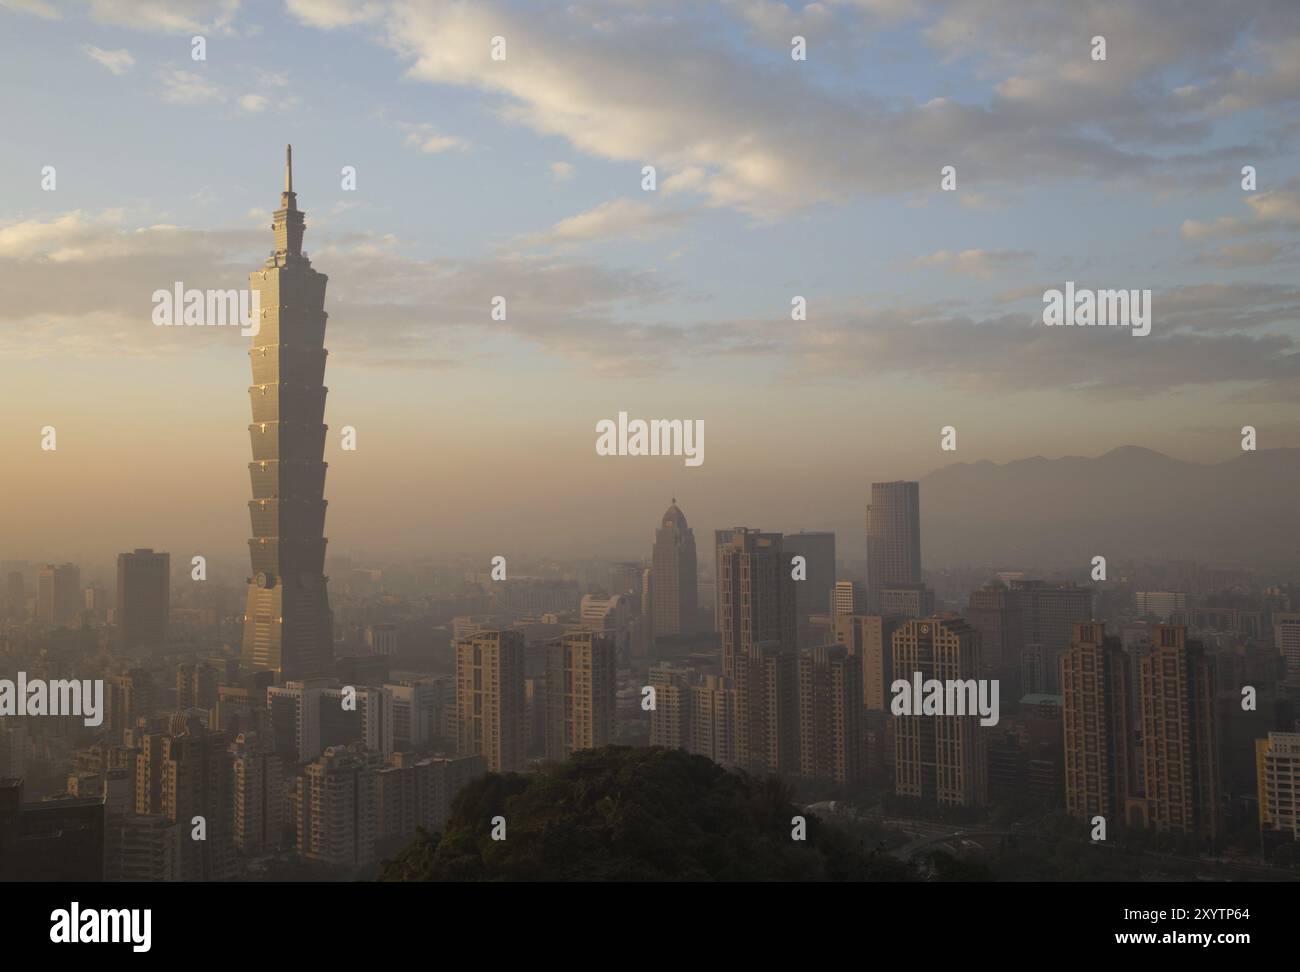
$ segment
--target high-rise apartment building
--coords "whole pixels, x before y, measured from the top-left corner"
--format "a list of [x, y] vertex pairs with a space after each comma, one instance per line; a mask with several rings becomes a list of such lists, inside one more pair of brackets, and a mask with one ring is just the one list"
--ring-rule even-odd
[[686, 749], [688, 745], [690, 726], [690, 687], [693, 670], [677, 668], [670, 664], [651, 665], [648, 674], [648, 683], [655, 691], [655, 705], [650, 711], [650, 729], [649, 742], [651, 746]]
[[330, 748], [303, 769], [296, 779], [293, 805], [297, 853], [305, 859], [344, 868], [358, 868], [374, 863], [376, 843], [379, 837], [379, 775], [385, 765], [383, 757], [358, 746]]
[[119, 553], [117, 560], [116, 617], [119, 648], [126, 650], [140, 648], [159, 650], [165, 646], [170, 609], [170, 554], [156, 553], [152, 549], [142, 548], [129, 553]]
[[314, 679], [302, 681], [288, 681], [284, 685], [268, 687], [266, 691], [271, 749], [288, 763], [301, 763], [315, 759], [325, 748], [321, 741], [321, 695], [329, 685], [325, 679]]
[[872, 610], [878, 610], [880, 592], [887, 588], [922, 584], [920, 539], [919, 482], [896, 481], [872, 484], [866, 519], [868, 587]]
[[734, 759], [736, 765], [754, 775], [781, 774], [795, 775], [799, 772], [798, 652], [790, 642], [761, 641], [744, 646], [734, 657], [735, 704], [734, 709]]
[[855, 783], [863, 779], [865, 767], [861, 656], [852, 652], [844, 643], [803, 649], [798, 656], [799, 772], [805, 779], [843, 785]]
[[1100, 815], [1111, 821], [1123, 821], [1128, 796], [1133, 792], [1129, 693], [1131, 682], [1128, 658], [1118, 637], [1106, 636], [1104, 625], [1098, 622], [1076, 623], [1070, 648], [1060, 656], [1066, 811], [1073, 815], [1088, 818]]
[[1141, 661], [1144, 776], [1148, 823], [1153, 829], [1199, 836], [1212, 841], [1221, 834], [1214, 664], [1199, 642], [1188, 640], [1185, 626], [1157, 625], [1152, 631], [1152, 648]]
[[1273, 640], [1276, 651], [1284, 660], [1286, 681], [1293, 686], [1300, 686], [1300, 613], [1288, 613], [1278, 612], [1273, 615]]
[[139, 720], [153, 715], [157, 705], [157, 693], [151, 672], [143, 668], [134, 668], [125, 673], [105, 678], [106, 722], [119, 741], [126, 730], [134, 728]]
[[849, 580], [836, 581], [831, 591], [829, 605], [832, 622], [841, 617], [858, 614], [865, 610], [865, 596], [854, 582]]
[[250, 350], [253, 383], [249, 388], [253, 421], [249, 426], [253, 459], [249, 466], [253, 495], [249, 505], [253, 535], [249, 542], [253, 577], [248, 586], [243, 636], [243, 658], [251, 668], [279, 671], [287, 680], [322, 675], [331, 661], [333, 648], [332, 619], [324, 575], [326, 502], [323, 496], [326, 466], [323, 460], [326, 351], [323, 344], [327, 315], [323, 307], [327, 277], [313, 269], [301, 246], [305, 224], [292, 187], [291, 154], [286, 155], [285, 189], [272, 221], [276, 248], [261, 270], [250, 273], [250, 286], [260, 297], [260, 325]]
[[443, 720], [441, 716], [444, 703], [442, 686], [433, 678], [411, 678], [396, 684], [387, 684], [383, 686], [391, 698], [393, 729], [393, 750], [422, 750], [442, 735]]
[[546, 643], [545, 694], [545, 733], [547, 758], [560, 761], [575, 751], [598, 748], [613, 741], [616, 699], [615, 647], [613, 641], [591, 631], [575, 631]]
[[836, 642], [845, 645], [849, 652], [859, 658], [862, 681], [861, 697], [864, 708], [880, 712], [889, 712], [893, 678], [892, 659], [892, 634], [903, 622], [902, 618], [877, 615], [849, 615], [836, 618], [833, 629]]
[[525, 757], [525, 642], [522, 634], [516, 631], [482, 631], [457, 645], [457, 708], [458, 752], [462, 755], [480, 755], [485, 756], [489, 772], [507, 772], [521, 768]]
[[[143, 736], [136, 772], [136, 813], [159, 814], [184, 829], [186, 839], [182, 842], [180, 868], [182, 880], [226, 880], [235, 876], [235, 862], [232, 835], [232, 759], [229, 735], [192, 725], [179, 731], [152, 733]], [[196, 818], [202, 818], [203, 839], [195, 839]]]
[[[915, 714], [895, 716], [895, 793], [944, 805], [978, 805], [987, 801], [987, 768], [986, 741], [976, 714]], [[892, 634], [893, 671], [895, 680], [904, 679], [910, 683], [918, 672], [923, 682], [931, 679], [973, 681], [980, 677], [980, 634], [962, 619], [909, 619]]]
[[695, 631], [698, 612], [697, 565], [694, 534], [674, 497], [655, 534], [652, 561], [652, 620], [654, 636], [658, 638], [689, 634]]
[[257, 855], [281, 849], [286, 793], [282, 762], [270, 747], [261, 745], [255, 734], [239, 734], [231, 746], [233, 814], [232, 830], [235, 848], [242, 854]]
[[618, 658], [627, 658], [631, 647], [633, 624], [639, 614], [639, 604], [633, 605], [633, 599], [628, 595], [601, 596], [588, 594], [584, 596], [580, 604], [580, 622], [585, 629], [603, 636], [613, 643]]
[[1256, 740], [1256, 761], [1258, 788], [1259, 818], [1261, 831], [1300, 841], [1300, 733], [1269, 732], [1267, 739]]

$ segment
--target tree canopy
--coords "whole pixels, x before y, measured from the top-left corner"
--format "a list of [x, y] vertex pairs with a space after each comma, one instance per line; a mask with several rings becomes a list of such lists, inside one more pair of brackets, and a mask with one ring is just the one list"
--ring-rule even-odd
[[[612, 746], [580, 753], [531, 775], [489, 774], [464, 788], [455, 799], [449, 820], [441, 836], [422, 832], [399, 854], [381, 866], [380, 880], [634, 881], [897, 880], [908, 878], [911, 870], [794, 807], [789, 787], [777, 778], [755, 779], [681, 750]], [[806, 840], [792, 840], [792, 817], [807, 816]], [[505, 818], [505, 840], [494, 840], [492, 820]]]

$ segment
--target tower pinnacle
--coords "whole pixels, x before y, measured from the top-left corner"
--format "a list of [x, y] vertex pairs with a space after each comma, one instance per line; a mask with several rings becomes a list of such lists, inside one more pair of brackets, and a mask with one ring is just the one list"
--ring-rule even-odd
[[275, 235], [276, 248], [267, 262], [267, 266], [278, 266], [300, 261], [309, 265], [302, 251], [302, 239], [305, 227], [304, 214], [298, 209], [292, 180], [292, 144], [286, 144], [284, 179], [284, 189], [281, 194], [280, 207], [273, 214], [272, 228]]

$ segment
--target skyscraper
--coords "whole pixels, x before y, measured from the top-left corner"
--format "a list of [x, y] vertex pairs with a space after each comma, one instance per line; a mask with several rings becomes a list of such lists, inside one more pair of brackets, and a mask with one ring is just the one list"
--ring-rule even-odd
[[1274, 647], [1284, 660], [1286, 681], [1290, 684], [1300, 686], [1300, 613], [1286, 613], [1278, 612], [1273, 615]]
[[904, 481], [871, 484], [871, 499], [866, 515], [868, 587], [873, 611], [879, 607], [879, 595], [885, 588], [921, 584], [920, 524], [919, 511], [919, 483]]
[[860, 615], [850, 614], [834, 618], [833, 632], [836, 642], [845, 645], [850, 653], [860, 659], [859, 667], [862, 678], [861, 703], [864, 708], [887, 713], [890, 706], [892, 675], [892, 634], [903, 622], [902, 618], [877, 615]]
[[735, 706], [734, 711], [734, 758], [737, 765], [754, 775], [793, 774], [799, 772], [799, 711], [798, 658], [796, 650], [790, 642], [762, 641], [748, 644], [737, 652], [734, 659]]
[[591, 631], [575, 631], [550, 641], [546, 644], [545, 719], [546, 754], [549, 759], [562, 760], [573, 752], [607, 745], [613, 739], [616, 696], [615, 646], [612, 640]]
[[139, 648], [159, 649], [165, 646], [170, 608], [170, 556], [166, 553], [155, 553], [152, 549], [137, 549], [133, 553], [119, 553], [117, 560], [116, 616], [119, 646], [124, 649]]
[[1009, 590], [1003, 583], [987, 584], [970, 594], [966, 618], [981, 634], [982, 662], [987, 671], [1019, 672], [1024, 641], [1023, 618], [1019, 593]]
[[26, 619], [25, 591], [24, 578], [22, 571], [12, 571], [7, 574], [6, 583], [6, 602], [8, 617], [21, 621]]
[[718, 600], [723, 652], [723, 674], [729, 676], [735, 674], [735, 660], [755, 644], [775, 641], [784, 648], [794, 649], [796, 641], [794, 586], [788, 560], [784, 555], [781, 535], [739, 527], [729, 532], [731, 540], [718, 546], [719, 576]]
[[1172, 831], [1216, 840], [1220, 831], [1219, 787], [1214, 664], [1199, 642], [1187, 640], [1185, 626], [1157, 625], [1153, 631], [1151, 650], [1142, 661], [1142, 711], [1146, 798], [1149, 825], [1159, 831]]
[[[896, 716], [895, 748], [895, 793], [945, 805], [977, 805], [987, 801], [986, 741], [977, 714], [913, 714]], [[980, 676], [980, 634], [962, 619], [910, 619], [893, 633], [893, 677], [911, 681], [917, 672], [923, 679], [974, 681]]]
[[323, 307], [327, 278], [313, 269], [301, 247], [305, 223], [292, 189], [291, 147], [286, 154], [285, 189], [273, 218], [275, 249], [261, 270], [250, 273], [250, 287], [260, 295], [260, 326], [250, 350], [253, 384], [249, 389], [253, 422], [250, 426], [253, 460], [249, 467], [254, 498], [249, 503], [253, 536], [249, 541], [253, 576], [249, 584], [243, 636], [243, 659], [253, 668], [275, 670], [288, 680], [322, 674], [332, 658], [332, 622], [324, 573], [326, 504], [323, 494], [326, 464], [323, 460], [326, 351], [323, 344], [327, 315]]
[[656, 530], [652, 564], [652, 593], [653, 631], [656, 638], [692, 633], [695, 629], [697, 616], [697, 566], [694, 534], [674, 498], [663, 516], [660, 527]]
[[1122, 820], [1133, 783], [1129, 725], [1129, 660], [1117, 637], [1107, 636], [1101, 622], [1076, 623], [1071, 646], [1060, 658], [1064, 748], [1066, 812], [1089, 819], [1097, 814], [1113, 821]]
[[233, 808], [232, 835], [235, 846], [242, 853], [254, 855], [277, 849], [281, 846], [285, 789], [281, 760], [270, 748], [260, 745], [255, 734], [240, 733], [230, 747], [232, 763], [232, 798]]
[[[1009, 588], [1018, 598], [1021, 611], [1023, 645], [1027, 651], [1030, 646], [1038, 646], [1041, 655], [1042, 691], [1059, 695], [1060, 654], [1069, 648], [1074, 625], [1092, 618], [1091, 590], [1071, 584], [1051, 584], [1038, 580], [1012, 579]], [[1025, 692], [1036, 691], [1027, 683], [1022, 687]]]
[[525, 759], [525, 642], [520, 631], [480, 631], [457, 645], [457, 708], [458, 752], [463, 755], [481, 755], [486, 758], [488, 771], [507, 772], [520, 768]]
[[36, 616], [38, 621], [56, 625], [63, 625], [77, 618], [82, 606], [79, 567], [70, 563], [61, 565], [47, 564], [39, 572]]
[[842, 643], [803, 649], [798, 657], [800, 775], [806, 779], [847, 785], [860, 781], [865, 770], [862, 686], [862, 658]]
[[807, 619], [812, 615], [825, 613], [836, 585], [836, 559], [835, 536], [834, 532], [801, 532], [794, 534], [788, 534], [783, 537], [783, 547], [788, 561], [795, 556], [804, 556], [806, 572], [805, 580], [795, 581], [795, 611], [799, 622], [801, 645], [811, 634]]

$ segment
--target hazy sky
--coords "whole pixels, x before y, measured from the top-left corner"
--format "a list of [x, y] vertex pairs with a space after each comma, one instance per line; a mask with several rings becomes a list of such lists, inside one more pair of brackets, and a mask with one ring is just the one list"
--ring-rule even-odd
[[[1024, 4], [1021, 0], [757, 2], [406, 3], [291, 0], [287, 3], [0, 0], [0, 408], [0, 559], [100, 555], [141, 546], [240, 558], [248, 531], [248, 339], [233, 328], [155, 328], [150, 316], [156, 288], [241, 288], [269, 250], [285, 143], [291, 141], [311, 260], [328, 278], [327, 531], [333, 552], [643, 555], [673, 491], [697, 531], [743, 523], [776, 531], [858, 524], [871, 479], [915, 478], [948, 462], [1099, 453], [1128, 443], [1207, 463], [1239, 456], [1239, 427], [1256, 425], [1262, 448], [1300, 445], [1300, 250], [1300, 3], [1214, 0]], [[1082, 287], [1151, 289], [1155, 316], [1146, 338], [1120, 328], [1044, 328], [1042, 293], [1069, 280]], [[704, 420], [705, 462], [595, 455], [595, 423], [617, 415]], [[939, 451], [942, 425], [958, 428], [957, 453]], [[358, 429], [357, 452], [338, 449], [342, 426]], [[957, 191], [940, 191], [940, 168], [956, 166]], [[642, 165], [657, 166], [658, 190], [642, 191]], [[807, 37], [807, 61], [790, 59], [792, 35]], [[1257, 191], [1242, 191], [1242, 165], [1257, 167]], [[793, 296], [808, 299], [807, 321], [790, 320]], [[507, 321], [490, 319], [493, 296], [507, 297]], [[40, 450], [45, 425], [57, 428], [57, 452]], [[1093, 36], [1106, 36], [1106, 61], [1090, 58]], [[206, 38], [206, 61], [191, 59], [193, 35]], [[506, 60], [491, 60], [492, 37], [506, 38]], [[55, 166], [57, 189], [42, 190], [42, 167]], [[340, 187], [347, 166], [356, 166], [357, 190]]]

